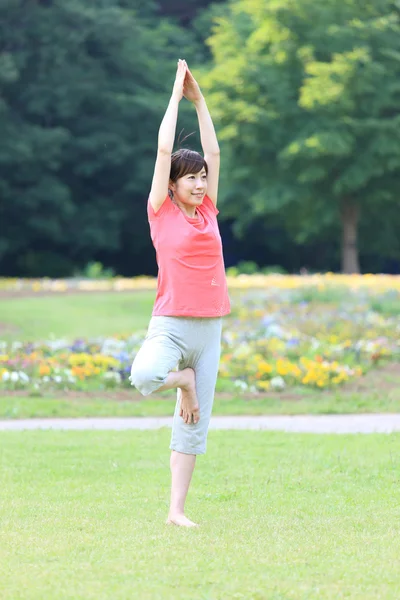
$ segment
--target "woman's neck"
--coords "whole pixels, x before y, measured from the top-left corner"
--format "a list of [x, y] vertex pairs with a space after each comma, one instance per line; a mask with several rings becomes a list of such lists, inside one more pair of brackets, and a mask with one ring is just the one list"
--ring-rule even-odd
[[190, 218], [196, 218], [198, 217], [197, 208], [194, 206], [188, 206], [180, 202], [175, 199], [172, 200], [185, 215]]

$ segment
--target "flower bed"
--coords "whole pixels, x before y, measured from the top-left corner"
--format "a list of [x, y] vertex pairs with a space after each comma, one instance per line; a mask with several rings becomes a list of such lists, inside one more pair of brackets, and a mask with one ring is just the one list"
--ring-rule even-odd
[[[269, 286], [233, 294], [233, 310], [224, 327], [218, 388], [229, 390], [239, 389], [255, 393], [299, 387], [319, 389], [336, 388], [360, 376], [379, 362], [400, 359], [400, 289], [398, 278], [379, 279], [374, 276], [351, 278], [337, 277], [329, 275], [309, 278], [306, 286], [302, 278], [276, 276], [268, 279]], [[10, 343], [0, 342], [0, 389], [29, 389], [36, 394], [48, 389], [101, 390], [116, 387], [130, 387], [129, 377], [131, 364], [146, 332], [142, 331], [131, 335], [85, 340], [56, 340], [33, 343], [16, 342]]]

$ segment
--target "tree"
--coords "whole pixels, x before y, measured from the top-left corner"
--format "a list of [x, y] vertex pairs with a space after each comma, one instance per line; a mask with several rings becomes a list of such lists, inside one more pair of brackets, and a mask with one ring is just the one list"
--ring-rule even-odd
[[[262, 3], [256, 0], [230, 2], [226, 15], [217, 19], [213, 33], [208, 41], [214, 58], [214, 68], [201, 79], [209, 94], [210, 105], [218, 121], [226, 159], [223, 171], [227, 176], [221, 201], [228, 217], [237, 219], [237, 226], [243, 229], [258, 218], [283, 220], [298, 242], [317, 240], [341, 228], [341, 268], [345, 273], [359, 272], [358, 232], [360, 220], [387, 211], [393, 213], [400, 187], [400, 33], [399, 12], [394, 3], [384, 0], [280, 0]], [[396, 253], [400, 257], [400, 247], [397, 243]]]
[[8, 0], [0, 5], [0, 198], [0, 267], [4, 274], [65, 276], [99, 256], [123, 255], [128, 265], [145, 249], [150, 250], [145, 207], [156, 150], [157, 131], [171, 89], [179, 46], [187, 43], [189, 35], [169, 22], [157, 22], [151, 11], [156, 7], [136, 0], [99, 0], [89, 3], [83, 0], [26, 2], [22, 0]]

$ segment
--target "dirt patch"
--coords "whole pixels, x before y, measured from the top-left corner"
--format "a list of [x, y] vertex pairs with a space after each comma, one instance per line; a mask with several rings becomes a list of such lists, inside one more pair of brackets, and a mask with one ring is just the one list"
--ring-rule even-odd
[[400, 387], [400, 363], [389, 363], [371, 371], [365, 375], [347, 384], [342, 388], [343, 392], [351, 393], [358, 392], [366, 392], [375, 389], [388, 391]]

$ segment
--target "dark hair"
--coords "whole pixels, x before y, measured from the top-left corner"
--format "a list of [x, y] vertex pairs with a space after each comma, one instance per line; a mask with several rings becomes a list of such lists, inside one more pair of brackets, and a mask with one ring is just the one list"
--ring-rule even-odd
[[204, 167], [207, 175], [208, 173], [208, 167], [206, 161], [200, 153], [187, 149], [180, 149], [171, 155], [171, 159], [170, 180], [175, 183], [180, 178], [190, 173], [194, 174], [200, 172]]

